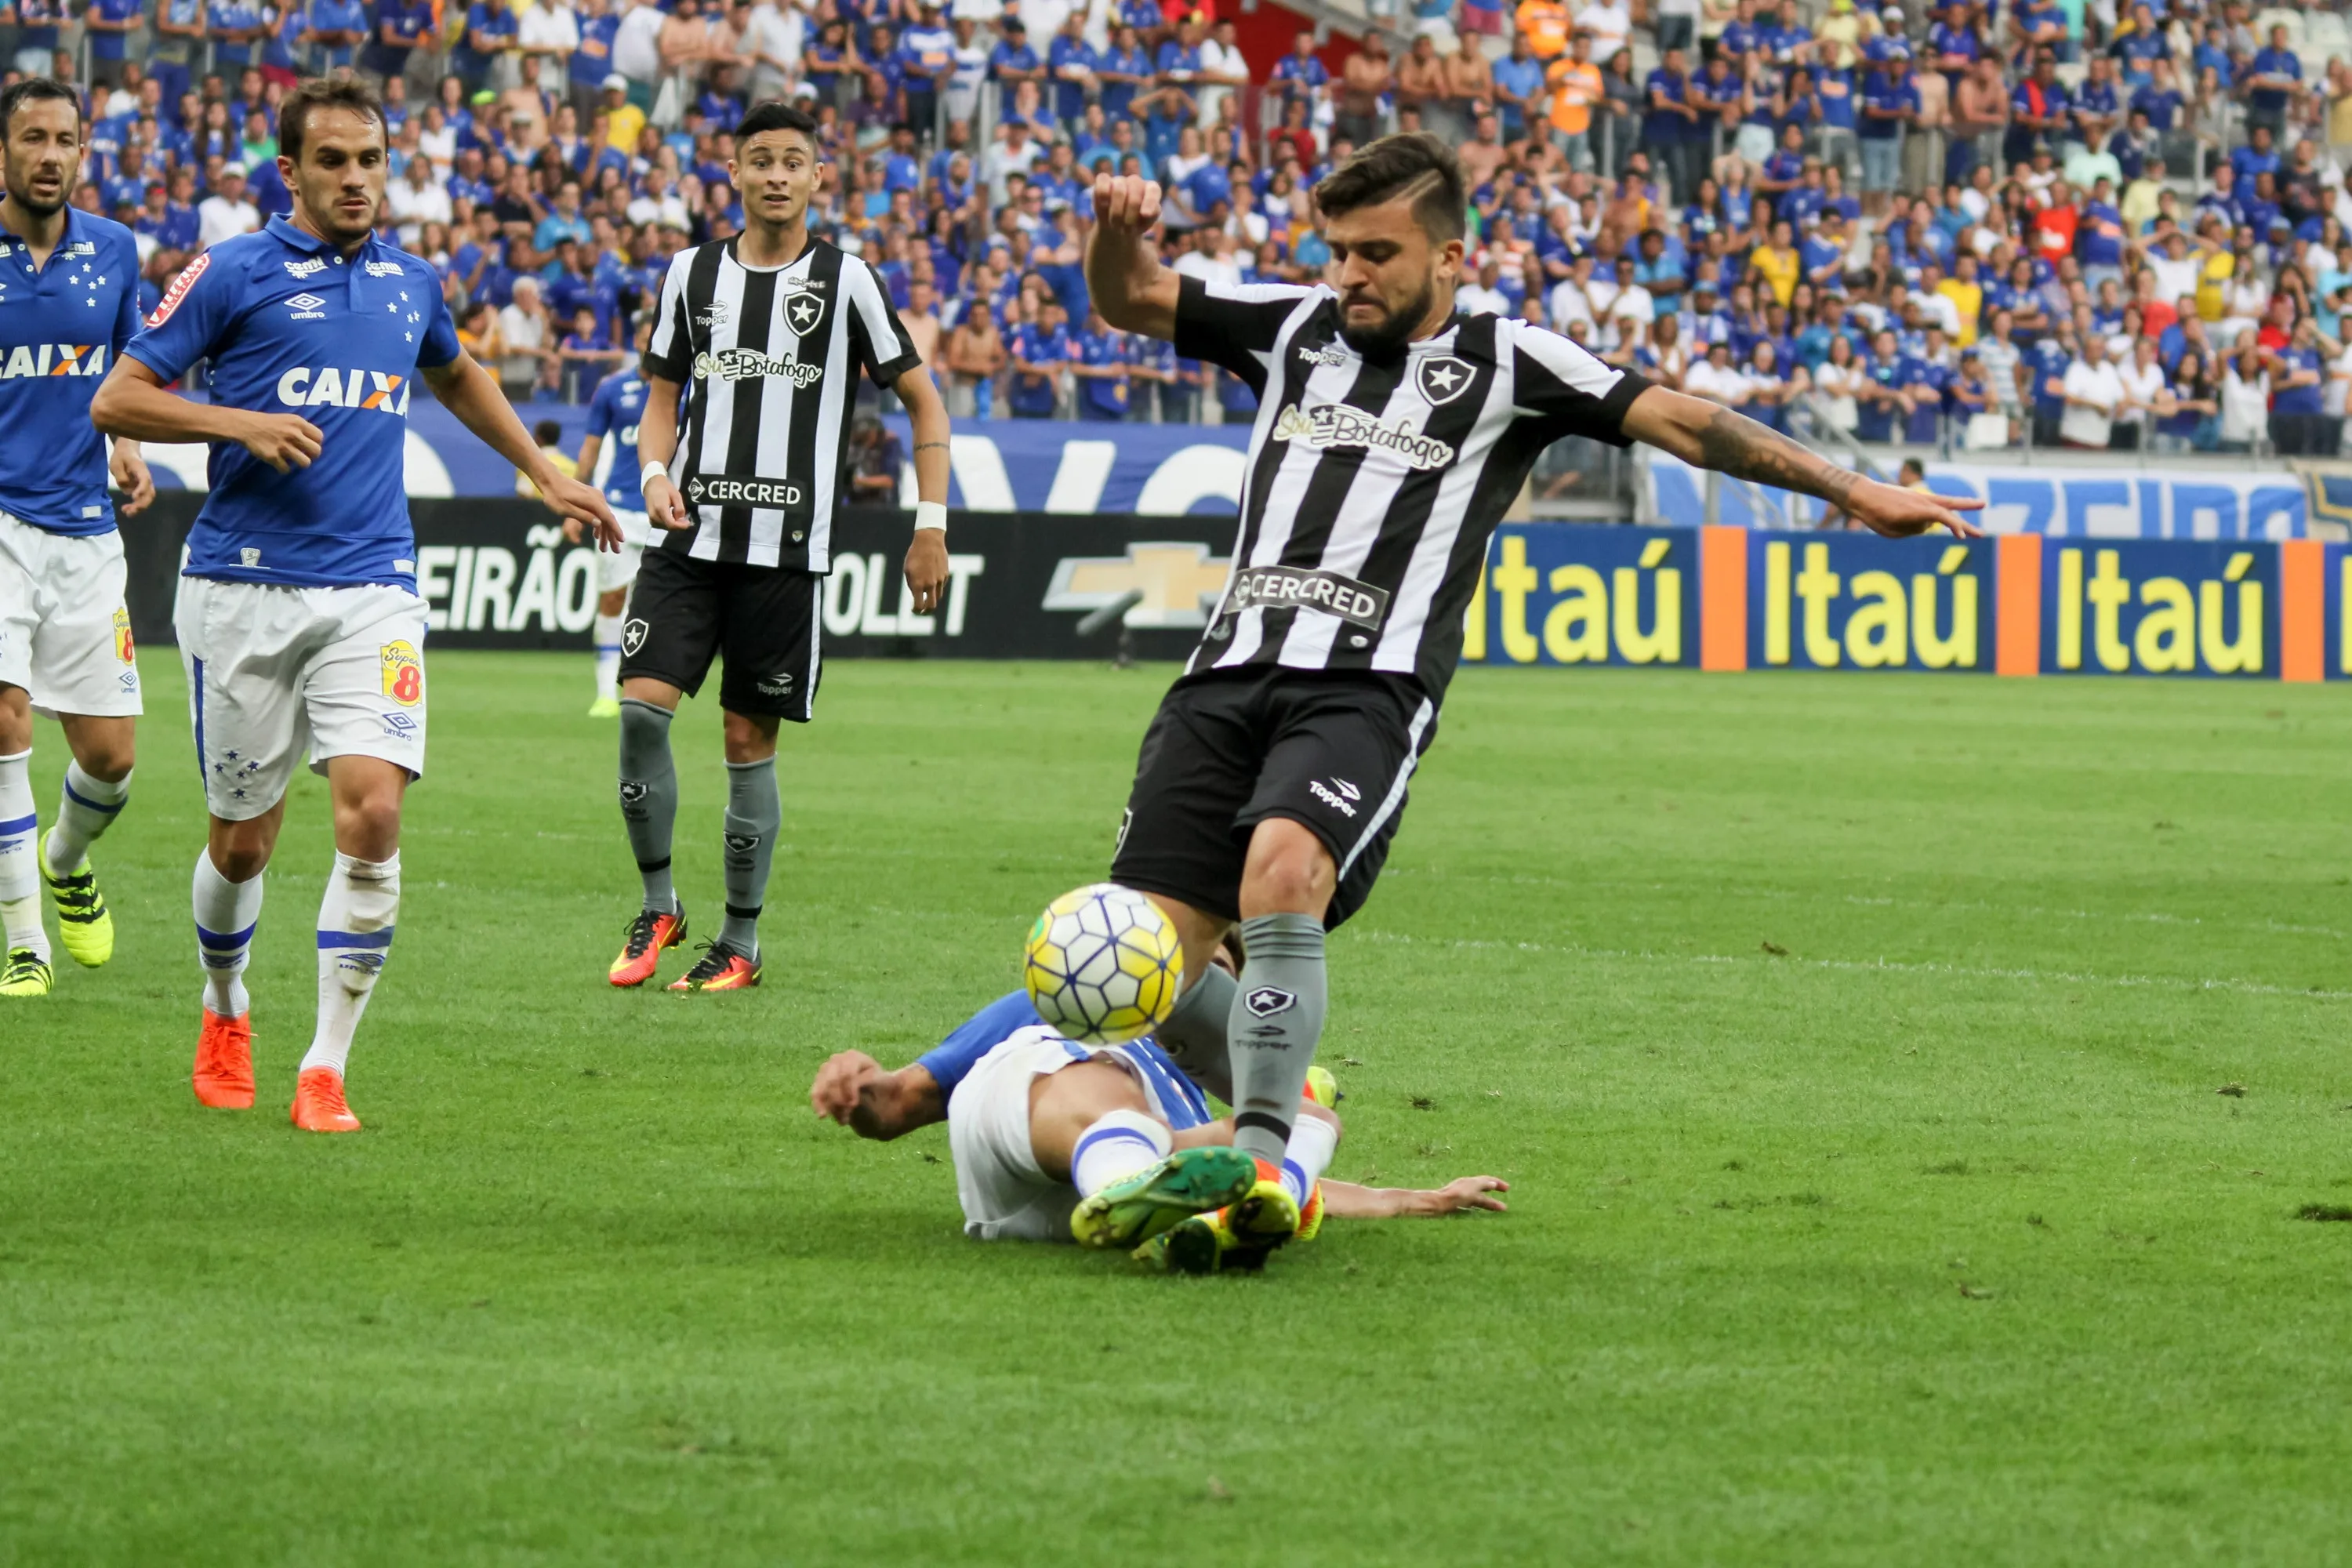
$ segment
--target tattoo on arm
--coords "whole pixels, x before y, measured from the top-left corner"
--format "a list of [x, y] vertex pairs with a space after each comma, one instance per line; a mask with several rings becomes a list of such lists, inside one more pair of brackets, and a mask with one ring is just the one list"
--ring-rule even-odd
[[1841, 507], [1861, 478], [1751, 419], [1727, 409], [1717, 409], [1697, 435], [1702, 466], [1736, 477], [1816, 497]]
[[948, 442], [929, 442], [918, 443], [912, 450], [919, 452], [928, 449], [938, 449], [946, 450], [950, 449]]

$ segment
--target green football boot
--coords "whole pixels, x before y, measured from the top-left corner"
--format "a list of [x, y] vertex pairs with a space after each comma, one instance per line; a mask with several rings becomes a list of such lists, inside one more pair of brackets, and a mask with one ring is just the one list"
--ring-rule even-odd
[[109, 962], [114, 948], [114, 926], [86, 856], [76, 870], [61, 878], [51, 874], [45, 854], [40, 858], [42, 879], [48, 889], [59, 921], [59, 940], [68, 955], [82, 967], [97, 967]]
[[1247, 1194], [1258, 1178], [1255, 1160], [1229, 1147], [1201, 1147], [1180, 1151], [1129, 1177], [1108, 1186], [1080, 1203], [1071, 1215], [1072, 1235], [1079, 1245], [1094, 1248], [1129, 1247], [1156, 1237], [1188, 1217], [1231, 1204]]

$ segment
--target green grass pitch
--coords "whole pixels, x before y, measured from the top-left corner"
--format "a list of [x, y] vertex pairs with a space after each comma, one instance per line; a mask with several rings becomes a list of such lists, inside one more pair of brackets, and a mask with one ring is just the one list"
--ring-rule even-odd
[[[121, 925], [118, 960], [0, 1019], [0, 1563], [2315, 1563], [2341, 1557], [2352, 1518], [2346, 1311], [2352, 1226], [2297, 1217], [2352, 1206], [2352, 851], [2344, 693], [2214, 683], [1469, 671], [1459, 681], [1378, 897], [1334, 942], [1329, 1063], [1349, 1094], [1338, 1175], [1414, 1185], [1482, 1171], [1514, 1182], [1509, 1215], [1332, 1227], [1254, 1279], [1150, 1279], [1099, 1256], [962, 1239], [942, 1129], [884, 1148], [813, 1121], [803, 1093], [816, 1062], [845, 1045], [903, 1061], [1009, 984], [1034, 910], [1104, 868], [1136, 743], [1167, 669], [836, 663], [814, 727], [787, 733], [765, 987], [738, 997], [611, 994], [601, 979], [635, 893], [612, 796], [613, 728], [586, 719], [584, 658], [441, 654], [433, 658], [431, 774], [411, 796], [399, 940], [352, 1058], [358, 1138], [303, 1137], [284, 1116], [314, 1005], [313, 921], [329, 842], [321, 784], [303, 774], [270, 882], [253, 973], [260, 1108], [208, 1113], [187, 1090], [198, 990], [186, 890], [202, 824], [175, 664], [151, 653], [143, 761], [130, 811], [98, 858]], [[707, 700], [679, 722], [682, 892], [702, 935], [718, 910], [718, 715]], [[46, 823], [65, 752], [44, 724], [35, 768]]]

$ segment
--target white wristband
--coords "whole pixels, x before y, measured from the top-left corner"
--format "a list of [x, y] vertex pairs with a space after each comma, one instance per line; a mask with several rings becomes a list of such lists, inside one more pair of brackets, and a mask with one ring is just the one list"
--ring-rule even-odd
[[928, 530], [947, 531], [948, 509], [943, 503], [919, 500], [915, 505], [915, 527], [917, 531]]
[[642, 464], [640, 488], [641, 495], [646, 486], [656, 479], [668, 479], [667, 470], [663, 463], [657, 461]]

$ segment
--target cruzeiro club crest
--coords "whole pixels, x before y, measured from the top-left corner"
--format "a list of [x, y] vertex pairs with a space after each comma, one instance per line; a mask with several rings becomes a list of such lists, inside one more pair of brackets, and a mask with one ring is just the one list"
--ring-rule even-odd
[[1422, 359], [1415, 367], [1416, 388], [1432, 406], [1445, 405], [1466, 391], [1475, 378], [1473, 369], [1465, 361], [1450, 354], [1433, 354]]

